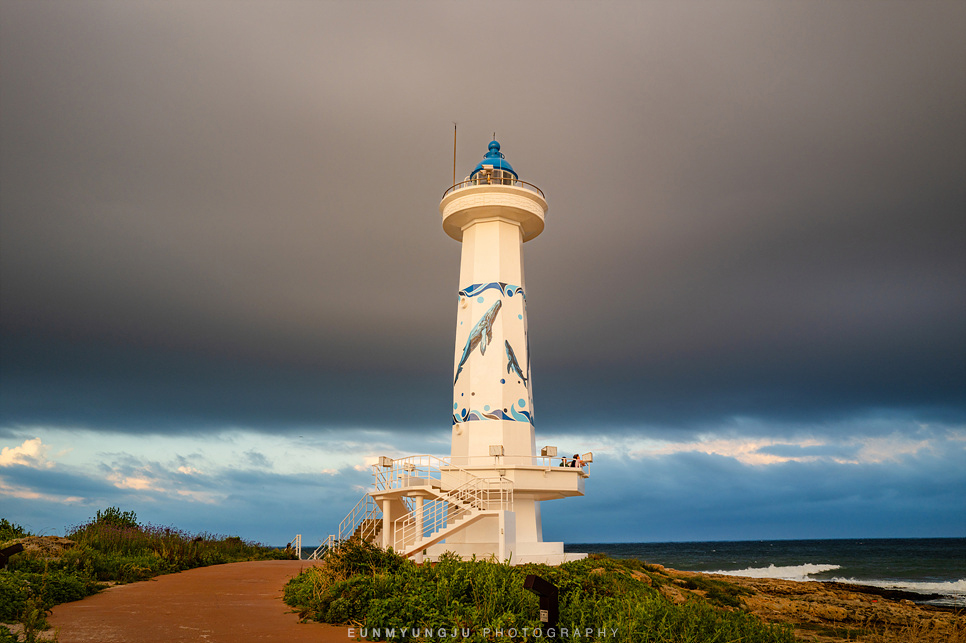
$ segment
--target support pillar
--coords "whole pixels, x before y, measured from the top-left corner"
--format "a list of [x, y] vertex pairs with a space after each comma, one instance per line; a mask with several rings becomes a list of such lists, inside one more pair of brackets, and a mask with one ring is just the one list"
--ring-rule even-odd
[[382, 547], [385, 549], [392, 545], [392, 538], [391, 529], [392, 525], [391, 510], [391, 500], [388, 498], [382, 498], [382, 519], [383, 523], [382, 528]]

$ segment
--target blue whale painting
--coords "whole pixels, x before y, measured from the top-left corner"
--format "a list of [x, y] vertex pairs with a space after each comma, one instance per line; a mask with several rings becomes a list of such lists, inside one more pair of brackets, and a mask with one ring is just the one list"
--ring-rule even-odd
[[461, 358], [459, 362], [454, 380], [455, 386], [463, 367], [473, 350], [479, 345], [481, 354], [485, 355], [486, 349], [493, 336], [492, 326], [502, 306], [502, 300], [497, 300], [486, 312], [469, 333]]

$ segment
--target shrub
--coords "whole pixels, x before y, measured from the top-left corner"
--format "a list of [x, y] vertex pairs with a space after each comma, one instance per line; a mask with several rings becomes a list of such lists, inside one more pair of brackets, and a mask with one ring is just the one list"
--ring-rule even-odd
[[52, 570], [45, 573], [6, 571], [0, 575], [0, 621], [11, 622], [20, 620], [35, 601], [34, 609], [39, 608], [45, 611], [57, 604], [81, 599], [91, 593], [89, 584], [83, 579], [62, 570]]
[[23, 527], [17, 524], [9, 522], [5, 517], [0, 520], [0, 543], [10, 540], [26, 537], [28, 533]]
[[[496, 630], [515, 631], [514, 641], [541, 640], [532, 633], [538, 627], [538, 597], [522, 588], [527, 574], [536, 574], [555, 584], [559, 591], [559, 626], [571, 632], [607, 629], [606, 641], [622, 642], [741, 641], [745, 643], [790, 643], [794, 640], [788, 626], [763, 624], [755, 617], [744, 612], [717, 608], [708, 601], [694, 600], [677, 606], [640, 578], [649, 578], [641, 562], [596, 557], [552, 567], [541, 565], [518, 566], [478, 560], [464, 561], [444, 554], [436, 564], [419, 566], [396, 555], [353, 540], [333, 550], [320, 565], [291, 580], [285, 589], [284, 601], [298, 610], [302, 617], [330, 623], [353, 623], [385, 634], [386, 628], [395, 629], [394, 639], [413, 640], [403, 629], [420, 628], [419, 640], [449, 640], [438, 632], [458, 629], [469, 634], [466, 640], [481, 643], [494, 639]], [[729, 597], [724, 586], [712, 586], [712, 590]]]
[[97, 510], [94, 521], [95, 524], [104, 524], [113, 526], [124, 529], [138, 529], [140, 526], [137, 520], [136, 514], [132, 511], [122, 512], [118, 507], [110, 507], [102, 511]]

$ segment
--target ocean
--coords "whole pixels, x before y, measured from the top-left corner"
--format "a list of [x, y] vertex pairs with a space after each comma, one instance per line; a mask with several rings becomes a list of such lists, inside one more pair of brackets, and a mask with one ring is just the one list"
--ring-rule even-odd
[[[650, 543], [565, 543], [565, 552], [601, 553], [616, 558], [633, 558], [679, 570], [803, 581], [834, 581], [910, 591], [924, 594], [924, 603], [966, 607], [966, 538], [939, 538], [935, 539], [870, 539], [792, 540]], [[935, 593], [943, 597], [928, 599]]]

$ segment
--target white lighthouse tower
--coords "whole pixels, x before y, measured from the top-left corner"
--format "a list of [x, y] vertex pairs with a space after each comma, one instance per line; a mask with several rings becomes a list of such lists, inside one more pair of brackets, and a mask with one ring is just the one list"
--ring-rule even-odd
[[540, 507], [542, 501], [584, 494], [585, 468], [557, 455], [556, 447], [546, 446], [536, 453], [522, 245], [543, 232], [548, 205], [541, 189], [520, 179], [493, 140], [483, 159], [467, 178], [446, 190], [439, 207], [444, 232], [462, 244], [454, 354], [451, 458], [447, 460], [426, 454], [401, 458], [381, 457], [373, 469], [374, 485], [315, 555], [319, 555], [338, 541], [353, 537], [371, 540], [421, 561], [450, 551], [464, 557], [492, 557], [515, 564], [531, 562], [554, 564], [586, 556], [563, 553], [563, 543], [543, 541]]
[[[498, 476], [510, 480], [513, 486], [514, 550], [516, 561], [555, 561], [564, 558], [562, 543], [543, 543], [539, 501], [583, 494], [585, 473], [581, 467], [559, 467], [555, 447], [546, 447], [537, 455], [531, 387], [523, 245], [543, 232], [548, 205], [541, 189], [520, 179], [494, 139], [484, 157], [469, 176], [446, 192], [439, 206], [444, 232], [462, 244], [454, 367], [452, 463], [482, 477]], [[482, 521], [447, 540], [450, 550], [471, 555], [494, 541], [493, 521]]]

